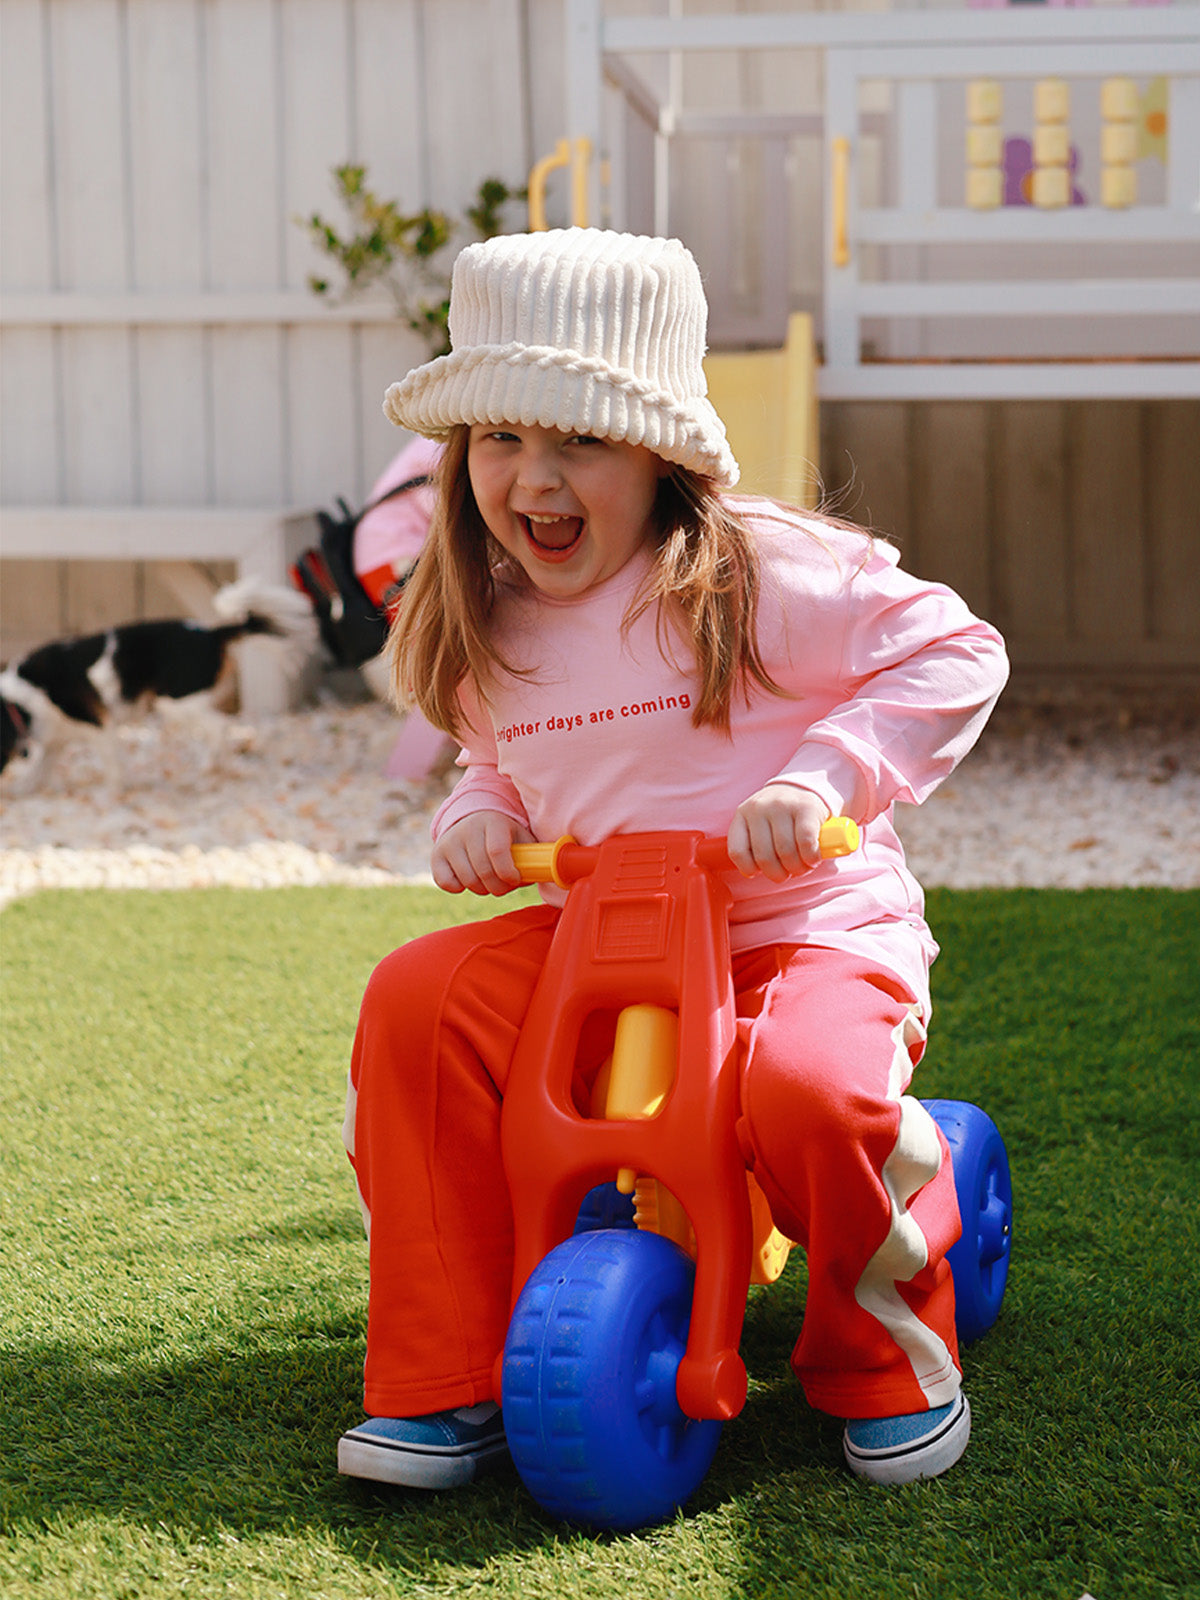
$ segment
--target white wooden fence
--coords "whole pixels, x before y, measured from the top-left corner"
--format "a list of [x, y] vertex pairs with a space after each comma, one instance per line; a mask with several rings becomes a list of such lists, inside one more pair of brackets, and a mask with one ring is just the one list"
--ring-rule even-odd
[[556, 5], [513, 0], [44, 0], [1, 0], [0, 15], [4, 133], [2, 207], [3, 501], [7, 504], [295, 507], [362, 492], [399, 442], [379, 412], [382, 393], [424, 350], [383, 304], [332, 313], [304, 287], [319, 259], [294, 219], [318, 209], [336, 218], [330, 170], [347, 159], [366, 162], [377, 190], [413, 209], [427, 203], [458, 213], [485, 174], [522, 184], [536, 146], [558, 132], [562, 107], [555, 94], [529, 96], [530, 78], [554, 84], [562, 46]]
[[[592, 192], [618, 222], [683, 233], [708, 271], [716, 335], [775, 343], [791, 308], [815, 313], [823, 347], [822, 398], [1200, 397], [1200, 10], [1195, 5], [895, 10], [885, 15], [780, 10], [694, 15], [642, 5], [636, 14], [613, 16], [602, 0], [568, 0], [571, 135], [579, 147], [613, 151], [607, 197], [597, 175]], [[1021, 148], [1033, 151], [1032, 202], [1011, 193], [1011, 161]], [[755, 85], [757, 104], [729, 108], [730, 61]], [[725, 78], [726, 107], [695, 103]], [[1146, 83], [1162, 98], [1151, 114], [1141, 103]], [[968, 125], [964, 107], [979, 98], [978, 126]], [[1162, 126], [1155, 140], [1144, 137], [1148, 119]]]
[[179, 607], [178, 567], [145, 565], [149, 509], [160, 508], [163, 561], [212, 560], [219, 551], [240, 552], [213, 579], [256, 566], [283, 578], [288, 551], [305, 536], [296, 512], [363, 495], [403, 439], [380, 412], [384, 388], [428, 352], [383, 299], [331, 309], [308, 292], [307, 276], [325, 264], [296, 220], [317, 211], [343, 223], [330, 174], [343, 161], [366, 163], [370, 185], [411, 212], [427, 204], [459, 216], [486, 175], [520, 187], [537, 150], [561, 130], [561, 7], [557, 0], [0, 0], [0, 209], [0, 503], [0, 553], [6, 554], [0, 616], [4, 655], [46, 634]]

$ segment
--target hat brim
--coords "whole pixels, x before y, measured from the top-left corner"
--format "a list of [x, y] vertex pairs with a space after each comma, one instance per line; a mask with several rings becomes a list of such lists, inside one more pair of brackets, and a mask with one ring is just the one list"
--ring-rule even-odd
[[551, 427], [646, 446], [664, 459], [695, 471], [730, 489], [738, 482], [739, 472], [720, 418], [706, 397], [693, 397], [685, 401], [627, 371], [567, 349], [514, 343], [458, 349], [414, 369], [387, 390], [383, 411], [397, 425], [431, 438], [445, 438], [456, 425], [485, 423]]

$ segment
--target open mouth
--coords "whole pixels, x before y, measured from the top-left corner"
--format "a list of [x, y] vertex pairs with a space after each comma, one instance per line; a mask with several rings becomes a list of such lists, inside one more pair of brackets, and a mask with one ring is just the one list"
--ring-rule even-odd
[[527, 538], [537, 554], [544, 560], [563, 560], [572, 553], [581, 538], [584, 525], [583, 518], [565, 515], [522, 515], [521, 519]]

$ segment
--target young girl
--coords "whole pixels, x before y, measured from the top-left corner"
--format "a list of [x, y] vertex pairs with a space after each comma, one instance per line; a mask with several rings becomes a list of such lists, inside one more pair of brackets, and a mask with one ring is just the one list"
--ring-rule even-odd
[[[971, 1415], [961, 1390], [947, 1252], [960, 1230], [948, 1149], [928, 1112], [905, 1092], [924, 1045], [934, 944], [890, 818], [895, 801], [922, 801], [973, 745], [1007, 676], [1002, 640], [951, 592], [900, 572], [893, 549], [859, 531], [765, 501], [728, 496], [739, 474], [702, 376], [707, 311], [696, 263], [678, 241], [575, 229], [494, 239], [459, 254], [450, 298], [452, 350], [390, 388], [385, 408], [394, 422], [446, 442], [435, 520], [391, 638], [397, 692], [461, 741], [464, 776], [434, 819], [433, 878], [446, 891], [502, 896], [516, 885], [513, 842], [673, 828], [724, 834], [739, 871], [730, 921], [743, 1058], [739, 1139], [781, 1231], [807, 1249], [810, 1289], [792, 1364], [811, 1404], [844, 1419], [847, 1463], [876, 1482], [904, 1482], [944, 1472], [966, 1449]], [[370, 1233], [370, 1288], [364, 1421], [340, 1440], [340, 1471], [380, 1481], [437, 1488], [463, 1483], [505, 1445], [491, 1370], [504, 1341], [511, 1292], [512, 1220], [500, 1153], [499, 1116], [512, 1052], [557, 919], [561, 891], [548, 887], [542, 904], [418, 938], [381, 962], [366, 991], [352, 1061], [346, 1136]], [[819, 824], [842, 812], [862, 825], [863, 845], [851, 858], [819, 860]]]

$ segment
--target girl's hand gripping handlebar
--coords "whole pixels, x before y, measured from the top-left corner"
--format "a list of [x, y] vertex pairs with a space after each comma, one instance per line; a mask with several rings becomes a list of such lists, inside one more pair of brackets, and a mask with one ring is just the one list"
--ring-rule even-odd
[[[515, 844], [512, 848], [513, 861], [520, 872], [522, 884], [552, 882], [565, 889], [592, 870], [596, 859], [596, 847], [579, 846], [568, 834], [551, 843]], [[823, 859], [839, 858], [858, 850], [860, 839], [859, 826], [848, 816], [827, 818], [820, 830], [820, 852]], [[731, 872], [736, 870], [729, 856], [725, 837], [713, 836], [702, 840], [697, 850], [697, 859], [712, 872]]]

